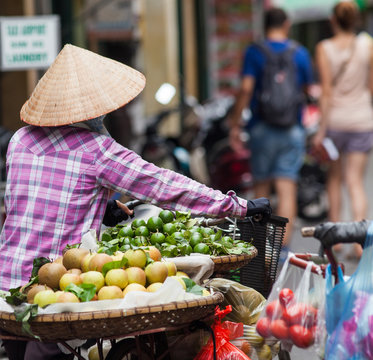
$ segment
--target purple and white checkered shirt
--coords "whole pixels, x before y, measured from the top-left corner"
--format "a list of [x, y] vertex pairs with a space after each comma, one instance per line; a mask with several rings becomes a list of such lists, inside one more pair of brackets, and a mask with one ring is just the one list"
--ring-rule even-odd
[[156, 205], [162, 208], [183, 211], [191, 210], [193, 214], [215, 217], [231, 216], [243, 218], [246, 213], [246, 200], [239, 198], [232, 192], [225, 195], [177, 173], [156, 166], [145, 161], [135, 153], [125, 148], [109, 137], [81, 128], [66, 126], [53, 128], [45, 127], [26, 126], [17, 131], [9, 143], [7, 158], [7, 182], [5, 198], [6, 218], [0, 237], [0, 289], [5, 290], [19, 286], [27, 282], [30, 277], [34, 258], [43, 256], [54, 259], [62, 255], [62, 250], [68, 245], [79, 243], [83, 234], [92, 229], [99, 233], [110, 190]]

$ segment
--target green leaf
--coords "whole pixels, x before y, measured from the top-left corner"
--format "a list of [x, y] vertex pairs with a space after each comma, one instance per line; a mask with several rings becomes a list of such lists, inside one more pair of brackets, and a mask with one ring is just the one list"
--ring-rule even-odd
[[244, 249], [242, 248], [231, 248], [233, 249], [228, 249], [229, 254], [236, 255], [238, 255], [242, 254]]
[[108, 271], [112, 269], [117, 269], [122, 268], [128, 264], [128, 259], [123, 256], [121, 260], [116, 261], [112, 261], [105, 264], [102, 269], [102, 273], [104, 277], [105, 277]]
[[190, 220], [186, 221], [185, 225], [187, 229], [188, 229], [194, 226], [199, 221], [196, 219], [188, 219]]
[[30, 321], [31, 321], [37, 316], [38, 310], [38, 305], [36, 304], [26, 304], [24, 303], [23, 305], [16, 308], [15, 308], [14, 312], [16, 320], [17, 321], [21, 321], [22, 323], [22, 331], [27, 334], [39, 340], [40, 340], [40, 337], [33, 334], [31, 330]]
[[71, 283], [65, 288], [65, 291], [68, 291], [74, 293], [82, 302], [86, 302], [91, 300], [94, 296], [96, 293], [96, 286], [93, 284], [80, 284], [78, 285]]
[[5, 298], [7, 303], [8, 303], [11, 305], [17, 306], [25, 302], [27, 298], [26, 294], [20, 292], [21, 286], [20, 287], [9, 289], [10, 295]]
[[186, 288], [186, 292], [192, 293], [198, 295], [202, 295], [202, 292], [204, 288], [196, 284], [192, 279], [184, 277], [182, 277], [183, 281], [185, 282]]
[[111, 240], [112, 240], [112, 236], [107, 232], [105, 232], [102, 234], [101, 241], [103, 242], [107, 242]]

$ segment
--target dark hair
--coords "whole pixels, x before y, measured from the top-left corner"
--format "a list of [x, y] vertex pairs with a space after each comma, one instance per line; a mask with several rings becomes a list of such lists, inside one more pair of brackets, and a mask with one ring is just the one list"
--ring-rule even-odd
[[359, 16], [359, 12], [356, 4], [352, 1], [342, 1], [335, 5], [333, 9], [333, 13], [336, 21], [338, 25], [342, 30], [346, 31], [350, 31], [354, 30], [357, 24]]
[[283, 9], [279, 8], [270, 8], [265, 12], [264, 21], [264, 27], [266, 31], [271, 28], [278, 28], [284, 25], [284, 24], [288, 19], [288, 17], [286, 13]]

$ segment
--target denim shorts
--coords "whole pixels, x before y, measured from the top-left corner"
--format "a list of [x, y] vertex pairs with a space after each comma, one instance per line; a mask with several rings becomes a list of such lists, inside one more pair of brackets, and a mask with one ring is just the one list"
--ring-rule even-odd
[[327, 133], [327, 135], [334, 143], [339, 152], [342, 153], [356, 152], [367, 153], [372, 149], [373, 145], [373, 131], [367, 132], [351, 132], [330, 130]]
[[276, 128], [263, 123], [258, 123], [250, 130], [250, 135], [251, 164], [254, 181], [260, 181], [278, 178], [288, 178], [297, 181], [300, 169], [303, 164], [305, 152], [305, 129], [299, 125], [295, 125], [289, 128]]

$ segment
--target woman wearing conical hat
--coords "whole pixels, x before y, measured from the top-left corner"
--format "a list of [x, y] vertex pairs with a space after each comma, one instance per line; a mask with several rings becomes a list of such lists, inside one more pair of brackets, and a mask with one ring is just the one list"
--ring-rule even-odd
[[[7, 181], [5, 197], [6, 218], [0, 237], [0, 289], [7, 290], [27, 283], [31, 273], [34, 258], [43, 257], [54, 259], [60, 256], [65, 246], [80, 243], [83, 235], [92, 228], [99, 234], [109, 197], [112, 191], [125, 194], [130, 197], [168, 209], [183, 211], [214, 217], [231, 216], [241, 218], [258, 213], [269, 214], [271, 210], [268, 199], [245, 200], [230, 192], [226, 195], [172, 171], [158, 167], [143, 160], [140, 156], [117, 143], [107, 132], [102, 122], [103, 116], [125, 105], [140, 93], [145, 85], [145, 78], [141, 73], [125, 65], [76, 46], [65, 45], [53, 63], [38, 83], [31, 96], [21, 109], [20, 118], [29, 125], [18, 130], [9, 143], [7, 158]], [[46, 359], [41, 350], [30, 350], [27, 344], [25, 359]], [[60, 351], [56, 347], [47, 351]]]

